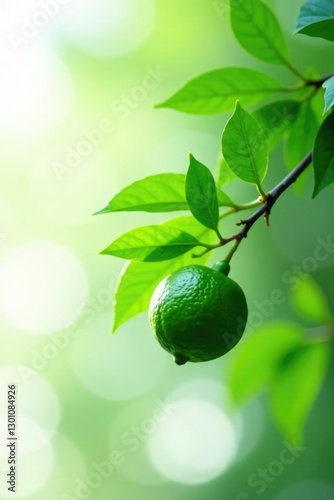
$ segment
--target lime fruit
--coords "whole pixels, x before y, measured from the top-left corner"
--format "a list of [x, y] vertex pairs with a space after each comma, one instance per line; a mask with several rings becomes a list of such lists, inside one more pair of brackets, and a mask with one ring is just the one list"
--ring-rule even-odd
[[227, 276], [230, 266], [222, 260], [212, 268], [200, 265], [190, 265], [180, 269], [163, 279], [156, 288], [151, 299], [149, 309], [149, 318], [152, 329], [158, 341], [164, 349], [173, 355], [176, 364], [181, 365], [188, 361], [195, 362], [201, 362], [216, 359], [231, 350], [238, 342], [242, 336], [247, 322], [248, 311], [245, 296], [239, 285]]

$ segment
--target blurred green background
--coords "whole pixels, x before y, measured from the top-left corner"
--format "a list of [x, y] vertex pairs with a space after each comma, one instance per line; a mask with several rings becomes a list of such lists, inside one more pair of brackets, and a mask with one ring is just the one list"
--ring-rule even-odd
[[[221, 132], [228, 116], [198, 117], [152, 108], [166, 98], [192, 77], [223, 65], [256, 67], [291, 85], [296, 81], [285, 70], [256, 62], [239, 47], [230, 30], [228, 1], [96, 0], [30, 0], [1, 3], [0, 159], [1, 163], [0, 234], [1, 435], [0, 452], [0, 498], [10, 498], [6, 485], [6, 387], [9, 382], [18, 385], [18, 497], [34, 500], [79, 499], [109, 500], [176, 499], [248, 500], [260, 497], [269, 500], [333, 500], [333, 368], [329, 374], [306, 426], [304, 447], [288, 451], [289, 463], [282, 464], [281, 457], [287, 445], [273, 424], [263, 397], [251, 402], [238, 412], [232, 411], [226, 386], [227, 357], [208, 363], [177, 367], [157, 343], [150, 332], [146, 313], [132, 319], [111, 336], [113, 290], [124, 261], [97, 254], [123, 232], [136, 226], [161, 221], [157, 214], [121, 214], [92, 217], [93, 212], [103, 207], [121, 188], [139, 178], [161, 172], [186, 172], [189, 151], [215, 171]], [[325, 291], [334, 314], [332, 298], [334, 254], [329, 251], [327, 259], [310, 266], [319, 238], [334, 238], [332, 189], [325, 190], [311, 203], [312, 177], [307, 179], [303, 196], [291, 189], [285, 193], [273, 211], [270, 230], [259, 222], [234, 256], [231, 276], [244, 288], [252, 315], [276, 288], [282, 291], [286, 300], [274, 310], [270, 318], [300, 321], [291, 308], [288, 295], [299, 268], [313, 277]], [[302, 1], [279, 0], [269, 2], [282, 22], [296, 66], [302, 73], [314, 66], [321, 75], [333, 71], [331, 44], [302, 36], [290, 37]], [[274, 152], [265, 185], [268, 189], [286, 173], [281, 147]], [[252, 188], [235, 183], [228, 190], [239, 202], [255, 198]]]

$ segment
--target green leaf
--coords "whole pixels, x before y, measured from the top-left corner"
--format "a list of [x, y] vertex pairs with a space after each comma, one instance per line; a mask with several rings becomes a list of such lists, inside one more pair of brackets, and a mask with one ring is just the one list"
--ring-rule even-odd
[[[167, 173], [149, 176], [143, 179], [139, 180], [128, 186], [118, 193], [114, 197], [105, 208], [95, 213], [94, 215], [125, 211], [163, 212], [167, 212], [183, 210], [190, 210], [185, 195], [185, 187], [186, 175], [182, 174]], [[234, 204], [228, 196], [220, 190], [217, 191], [219, 206], [234, 206]]]
[[276, 17], [269, 7], [260, 1], [256, 0], [231, 0], [231, 25], [236, 38], [244, 49], [255, 57], [259, 59], [273, 64], [284, 65], [289, 58], [286, 42], [280, 25]]
[[226, 125], [222, 137], [222, 153], [230, 168], [238, 177], [247, 182], [259, 186], [266, 174], [268, 165], [268, 153], [266, 140], [261, 128], [253, 117], [239, 105], [237, 101], [235, 112]]
[[247, 106], [258, 103], [261, 99], [267, 99], [278, 92], [282, 91], [282, 86], [270, 77], [258, 71], [246, 68], [233, 68], [224, 68], [211, 71], [193, 79], [182, 88], [168, 100], [156, 106], [159, 108], [169, 108], [193, 114], [216, 114], [228, 112], [233, 110], [237, 99], [241, 101], [243, 106]]
[[271, 381], [270, 394], [271, 409], [276, 423], [288, 440], [291, 442], [296, 440], [301, 442], [302, 430], [308, 414], [314, 402], [319, 391], [328, 366], [329, 356], [329, 348], [328, 344], [322, 343], [315, 343], [298, 347], [293, 349], [280, 360], [276, 367], [275, 374]]
[[217, 186], [217, 189], [216, 187], [218, 203], [219, 207], [225, 206], [228, 207], [234, 207], [235, 205], [228, 195], [219, 188]]
[[[189, 252], [180, 257], [167, 261], [150, 263], [144, 262], [130, 262], [126, 264], [119, 278], [115, 294], [115, 316], [113, 330], [114, 331], [129, 319], [142, 312], [148, 309], [150, 299], [154, 290], [160, 281], [169, 274], [184, 266], [189, 265], [194, 263], [204, 265], [209, 258], [209, 254], [205, 254], [204, 256], [194, 259]], [[171, 225], [180, 229], [187, 228], [187, 232], [197, 239], [203, 240], [212, 245], [216, 241], [216, 236], [214, 232], [206, 228], [198, 222], [191, 216], [173, 218], [167, 221], [162, 226]]]
[[219, 218], [217, 191], [216, 185], [212, 174], [208, 168], [190, 155], [190, 162], [186, 179], [186, 199], [191, 212], [196, 219], [205, 226], [216, 231], [219, 229], [217, 229]]
[[313, 97], [311, 101], [312, 108], [318, 123], [320, 127], [320, 125], [324, 119], [324, 96], [322, 92], [317, 92]]
[[113, 198], [106, 207], [96, 214], [101, 214], [124, 211], [166, 212], [181, 210], [187, 210], [188, 206], [185, 197], [184, 191], [185, 187], [185, 174], [165, 173], [150, 176], [137, 181], [126, 187]]
[[278, 323], [269, 323], [262, 326], [245, 342], [241, 342], [240, 346], [235, 349], [235, 356], [232, 360], [228, 383], [234, 402], [239, 404], [256, 395], [268, 386], [275, 366], [279, 358], [293, 347], [300, 345], [303, 341], [303, 332], [297, 325], [277, 322]]
[[316, 137], [313, 153], [313, 164], [315, 180], [315, 185], [313, 195], [313, 199], [323, 189], [334, 181], [334, 113], [331, 113], [324, 121], [321, 126]]
[[324, 99], [325, 97], [325, 106], [324, 113], [326, 113], [334, 104], [334, 76], [325, 81], [322, 86], [326, 89]]
[[321, 324], [329, 322], [331, 318], [326, 297], [322, 290], [312, 278], [308, 277], [307, 279], [299, 281], [298, 287], [292, 291], [291, 298], [292, 303], [296, 311], [303, 317], [313, 322]]
[[289, 129], [289, 133], [285, 147], [285, 160], [289, 169], [293, 169], [313, 147], [318, 128], [318, 123], [310, 103], [308, 102], [301, 106], [297, 117]]
[[171, 259], [179, 256], [187, 252], [197, 246], [204, 246], [199, 241], [190, 234], [172, 226], [150, 225], [152, 226], [145, 226], [134, 229], [124, 234], [113, 242], [113, 243], [100, 253], [126, 259], [150, 262], [156, 262]]
[[304, 34], [313, 37], [320, 37], [330, 41], [334, 41], [334, 4], [332, 0], [307, 0], [302, 6], [297, 21], [297, 26], [296, 33]]
[[226, 161], [223, 157], [221, 153], [218, 160], [218, 164], [216, 178], [216, 183], [219, 187], [220, 188], [224, 186], [229, 183], [236, 178], [236, 176], [234, 172], [230, 169]]
[[255, 110], [252, 115], [262, 128], [267, 141], [269, 152], [273, 151], [280, 142], [289, 128], [296, 119], [300, 108], [300, 102], [292, 100], [278, 100], [263, 106]]

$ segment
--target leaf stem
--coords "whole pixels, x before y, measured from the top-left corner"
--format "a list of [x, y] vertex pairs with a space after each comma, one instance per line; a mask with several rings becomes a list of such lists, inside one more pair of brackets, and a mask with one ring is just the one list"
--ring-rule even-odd
[[282, 56], [282, 60], [287, 68], [296, 76], [302, 80], [302, 81], [306, 83], [308, 80], [286, 59], [283, 57]]
[[237, 212], [251, 209], [256, 207], [262, 204], [263, 200], [260, 197], [255, 200], [251, 202], [243, 204], [236, 204], [228, 210], [219, 215], [219, 220], [221, 220], [230, 215]]
[[219, 220], [221, 220], [231, 214], [235, 213], [239, 211], [237, 204], [235, 207], [233, 207], [219, 215]]
[[244, 204], [235, 204], [235, 212], [246, 210], [257, 207], [263, 203], [263, 201], [260, 197], [255, 200], [251, 202]]
[[267, 196], [267, 195], [262, 188], [261, 184], [257, 182], [256, 187], [259, 193], [263, 200], [265, 200]]

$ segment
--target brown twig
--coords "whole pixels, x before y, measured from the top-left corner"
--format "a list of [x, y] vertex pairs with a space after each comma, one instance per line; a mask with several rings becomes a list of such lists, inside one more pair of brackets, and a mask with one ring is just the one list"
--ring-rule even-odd
[[249, 217], [238, 222], [237, 225], [242, 225], [243, 227], [240, 232], [234, 235], [233, 239], [241, 239], [246, 237], [253, 224], [263, 215], [268, 222], [269, 215], [273, 206], [279, 197], [284, 193], [287, 188], [295, 182], [298, 178], [312, 162], [312, 152], [309, 152], [299, 164], [281, 181], [268, 193], [266, 200], [261, 207], [257, 210]]
[[267, 226], [269, 226], [269, 217], [272, 208], [278, 199], [287, 189], [287, 188], [293, 184], [312, 162], [312, 152], [309, 152], [304, 158], [288, 175], [266, 194], [266, 198], [264, 202], [252, 215], [245, 219], [240, 220], [237, 224], [238, 226], [242, 226], [242, 229], [237, 233], [227, 238], [222, 238], [218, 244], [214, 245], [208, 245], [206, 249], [200, 255], [193, 254], [193, 257], [199, 257], [214, 249], [221, 247], [234, 240], [236, 241], [236, 243], [225, 259], [228, 263], [237, 249], [242, 239], [246, 238], [250, 229], [259, 218], [263, 216]]

